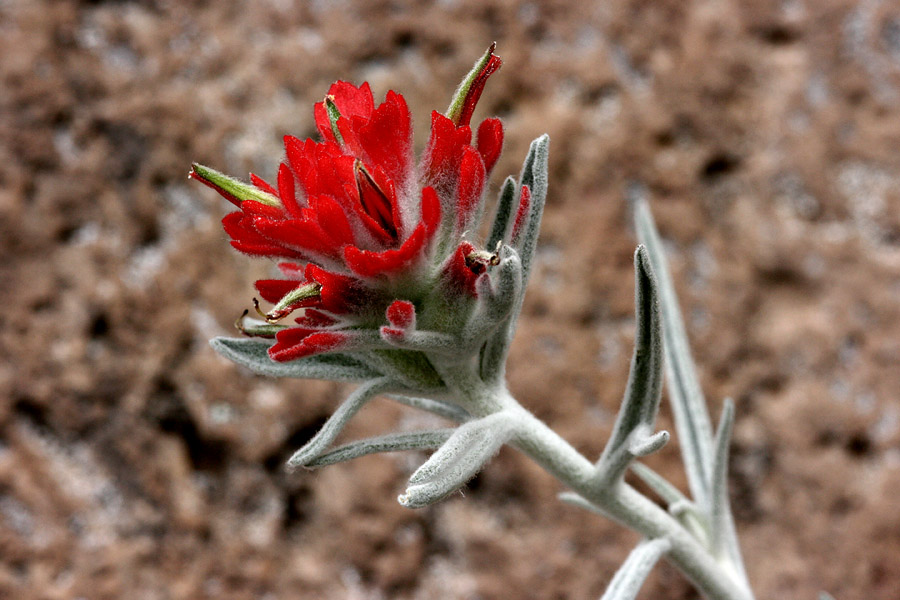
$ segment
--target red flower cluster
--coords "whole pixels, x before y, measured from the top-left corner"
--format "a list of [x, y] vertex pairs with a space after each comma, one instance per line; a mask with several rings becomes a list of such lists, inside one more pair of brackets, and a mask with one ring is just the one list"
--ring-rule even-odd
[[256, 281], [257, 291], [276, 307], [264, 316], [273, 324], [296, 310], [305, 309], [294, 326], [267, 331], [277, 337], [268, 354], [279, 362], [352, 345], [354, 332], [376, 326], [397, 297], [406, 301], [387, 312], [391, 320], [408, 321], [415, 316], [414, 307], [438, 285], [458, 295], [475, 296], [475, 278], [485, 270], [485, 262], [463, 235], [479, 223], [485, 183], [502, 150], [503, 132], [499, 119], [486, 119], [479, 125], [474, 146], [469, 121], [487, 78], [502, 62], [490, 51], [460, 90], [447, 116], [433, 111], [431, 136], [420, 165], [415, 165], [410, 114], [404, 98], [391, 90], [376, 108], [368, 83], [359, 87], [340, 81], [332, 85], [324, 101], [315, 105], [314, 114], [321, 141], [285, 136], [286, 157], [279, 168], [275, 186], [251, 174], [252, 187], [196, 166], [190, 176], [217, 190], [241, 209], [226, 216], [222, 222], [236, 249], [250, 255], [276, 258], [285, 278]]

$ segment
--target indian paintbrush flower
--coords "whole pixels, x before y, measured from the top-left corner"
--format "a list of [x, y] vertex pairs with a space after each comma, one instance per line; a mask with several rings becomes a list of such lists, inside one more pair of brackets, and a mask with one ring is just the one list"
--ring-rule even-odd
[[[477, 280], [499, 264], [499, 246], [485, 250], [469, 239], [481, 220], [486, 181], [501, 152], [504, 132], [498, 118], [482, 120], [473, 139], [471, 117], [488, 77], [502, 65], [491, 46], [458, 90], [446, 114], [432, 111], [430, 140], [418, 165], [414, 157], [410, 113], [403, 96], [391, 90], [377, 107], [369, 84], [334, 83], [313, 111], [320, 141], [285, 136], [285, 156], [273, 185], [252, 174], [248, 185], [196, 164], [189, 176], [215, 189], [239, 209], [222, 220], [233, 247], [246, 254], [276, 259], [282, 277], [256, 281], [258, 295], [275, 306], [267, 312], [258, 311], [265, 322], [238, 322], [244, 334], [276, 338], [268, 352], [271, 359], [282, 362], [330, 351], [380, 347], [399, 341], [399, 329], [390, 315], [411, 314], [419, 324], [441, 333], [455, 334], [479, 301]], [[522, 187], [519, 197], [527, 204], [530, 191]]]

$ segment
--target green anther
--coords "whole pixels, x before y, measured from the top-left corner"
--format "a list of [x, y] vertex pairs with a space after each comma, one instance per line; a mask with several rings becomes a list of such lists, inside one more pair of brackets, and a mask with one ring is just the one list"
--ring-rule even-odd
[[329, 94], [325, 97], [324, 102], [326, 110], [330, 123], [332, 132], [338, 144], [343, 145], [343, 139], [338, 127], [337, 122], [341, 115], [337, 106], [334, 100], [334, 96]]

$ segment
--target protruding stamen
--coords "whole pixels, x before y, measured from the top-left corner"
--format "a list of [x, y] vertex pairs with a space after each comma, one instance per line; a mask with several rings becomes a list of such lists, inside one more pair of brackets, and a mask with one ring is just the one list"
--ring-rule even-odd
[[470, 253], [465, 257], [466, 266], [475, 273], [479, 274], [483, 272], [490, 266], [497, 266], [500, 262], [499, 252], [501, 247], [501, 242], [498, 241], [497, 247], [493, 253], [485, 250], [477, 250]]
[[249, 326], [246, 323], [246, 318], [250, 310], [244, 310], [240, 317], [235, 321], [234, 325], [236, 329], [246, 336], [251, 337], [274, 338], [277, 332], [287, 327], [268, 323], [252, 320]]
[[236, 319], [234, 323], [234, 327], [242, 333], [246, 334], [243, 324], [243, 321], [249, 313], [249, 309], [245, 309], [241, 315]]

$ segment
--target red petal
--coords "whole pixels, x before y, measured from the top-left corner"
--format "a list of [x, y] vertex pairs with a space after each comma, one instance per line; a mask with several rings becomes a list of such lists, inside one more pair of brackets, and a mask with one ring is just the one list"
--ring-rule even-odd
[[370, 118], [374, 109], [374, 99], [368, 82], [364, 82], [361, 86], [357, 87], [350, 83], [343, 81], [337, 81], [329, 87], [328, 95], [334, 96], [334, 101], [342, 117], [350, 118], [355, 117]]
[[313, 308], [305, 308], [303, 316], [302, 316], [295, 319], [296, 323], [305, 327], [315, 328], [332, 326], [336, 324], [337, 320], [322, 312]]
[[330, 121], [327, 111], [324, 102], [317, 102], [314, 106], [314, 119], [316, 123], [316, 127], [320, 134], [324, 140], [332, 143], [336, 143], [336, 139], [333, 133]]
[[302, 264], [287, 262], [280, 262], [277, 266], [282, 273], [286, 276], [298, 280], [303, 279], [305, 271], [306, 265]]
[[463, 148], [471, 142], [471, 130], [468, 126], [457, 128], [451, 120], [436, 111], [432, 111], [432, 129], [425, 156], [425, 172], [427, 181], [443, 187], [447, 187], [445, 180], [448, 176], [452, 178], [456, 172]]
[[248, 218], [243, 212], [231, 212], [222, 219], [223, 229], [232, 239], [231, 245], [236, 249], [246, 254], [257, 256], [285, 257], [294, 259], [303, 257], [299, 253], [291, 249], [278, 245], [248, 226]]
[[510, 240], [515, 241], [517, 240], [528, 217], [530, 208], [530, 188], [526, 185], [521, 186], [519, 204], [513, 225]]
[[390, 324], [394, 327], [402, 329], [407, 329], [415, 326], [416, 314], [415, 307], [411, 302], [402, 300], [396, 300], [386, 309], [386, 316]]
[[316, 149], [315, 164], [310, 166], [315, 170], [310, 176], [315, 178], [315, 186], [307, 188], [308, 194], [327, 194], [339, 199], [347, 197], [346, 187], [356, 188], [354, 165], [355, 157], [336, 153], [333, 146], [329, 147], [320, 145]]
[[489, 60], [470, 87], [463, 104], [458, 123], [462, 126], [469, 124], [476, 105], [482, 93], [484, 87], [490, 75], [498, 70], [502, 64], [501, 59], [497, 56], [492, 54]]
[[441, 210], [440, 201], [436, 192], [432, 187], [425, 187], [422, 191], [422, 200], [421, 204], [422, 222], [425, 226], [427, 236], [430, 240], [439, 227], [441, 220]]
[[[283, 257], [292, 259], [303, 258], [302, 254], [293, 249], [283, 246], [272, 240], [262, 235], [252, 227], [252, 218], [241, 212], [234, 212], [225, 216], [222, 220], [224, 230], [233, 239], [231, 243], [234, 248], [246, 254], [257, 256]], [[248, 200], [245, 204], [252, 202]]]
[[276, 304], [286, 295], [303, 283], [295, 280], [276, 280], [270, 279], [268, 280], [259, 280], [255, 282], [255, 287], [264, 300], [271, 303]]
[[370, 120], [359, 128], [358, 132], [360, 144], [371, 162], [383, 169], [388, 178], [397, 182], [398, 187], [403, 188], [411, 172], [412, 156], [412, 130], [409, 110], [403, 97], [393, 91], [389, 91], [385, 101], [373, 113]]
[[278, 191], [270, 184], [261, 178], [254, 174], [250, 172], [250, 179], [252, 184], [258, 188], [262, 190], [275, 196], [278, 196]]
[[483, 159], [487, 173], [491, 172], [501, 153], [503, 144], [503, 129], [500, 120], [495, 118], [491, 118], [483, 120], [478, 129], [477, 138], [477, 148]]
[[307, 185], [306, 177], [310, 170], [310, 149], [307, 144], [292, 136], [284, 136], [284, 142], [287, 160], [291, 168], [297, 177], [305, 191], [310, 192]]
[[476, 294], [475, 281], [479, 275], [470, 270], [465, 258], [475, 250], [474, 246], [467, 242], [462, 242], [448, 261], [444, 268], [443, 278], [447, 285], [448, 289], [451, 293], [465, 293], [474, 297]]
[[344, 260], [348, 267], [357, 274], [364, 277], [374, 277], [378, 275], [389, 275], [410, 267], [421, 254], [425, 240], [425, 230], [424, 225], [420, 224], [400, 248], [387, 250], [382, 252], [373, 252], [360, 249], [354, 246], [347, 246], [344, 250]]
[[295, 258], [303, 258], [302, 254], [290, 249], [272, 244], [263, 244], [233, 240], [231, 243], [232, 247], [242, 253], [252, 256]]
[[[366, 81], [358, 88], [349, 82], [337, 81], [329, 88], [328, 95], [332, 96], [342, 118], [361, 117], [365, 119], [369, 119], [374, 109], [374, 99], [369, 85]], [[331, 124], [323, 101], [315, 104], [314, 112], [317, 128], [325, 140], [336, 142], [331, 129]]]
[[253, 227], [261, 234], [270, 240], [300, 252], [308, 252], [329, 257], [335, 257], [339, 256], [340, 247], [333, 244], [327, 235], [321, 228], [317, 222], [297, 219], [278, 221], [256, 216], [253, 220]]
[[379, 299], [374, 296], [372, 292], [366, 289], [359, 280], [346, 276], [327, 271], [313, 264], [309, 264], [306, 269], [306, 279], [321, 284], [320, 296], [321, 300], [320, 306], [323, 310], [337, 314], [357, 313], [369, 309], [372, 304], [377, 304]]
[[311, 333], [307, 328], [291, 328], [279, 331], [276, 335], [276, 343], [268, 351], [270, 358], [278, 362], [286, 362], [315, 354], [333, 351], [345, 344], [349, 337], [346, 333], [338, 332], [321, 332]]
[[332, 241], [334, 245], [340, 247], [347, 244], [355, 243], [353, 232], [344, 210], [338, 202], [330, 196], [321, 195], [309, 198], [310, 209], [306, 211], [314, 216], [320, 227]]
[[279, 168], [277, 180], [279, 193], [282, 203], [289, 215], [295, 218], [299, 217], [301, 207], [298, 202], [295, 187], [294, 175], [289, 167], [286, 163], [282, 163]]
[[285, 219], [284, 210], [280, 207], [262, 203], [254, 200], [245, 200], [241, 205], [241, 209], [248, 218], [257, 217], [264, 217], [276, 220]]
[[459, 232], [465, 231], [470, 225], [473, 218], [478, 212], [485, 181], [485, 168], [480, 155], [473, 147], [467, 146], [464, 151], [459, 172], [459, 182], [457, 190], [457, 227]]

